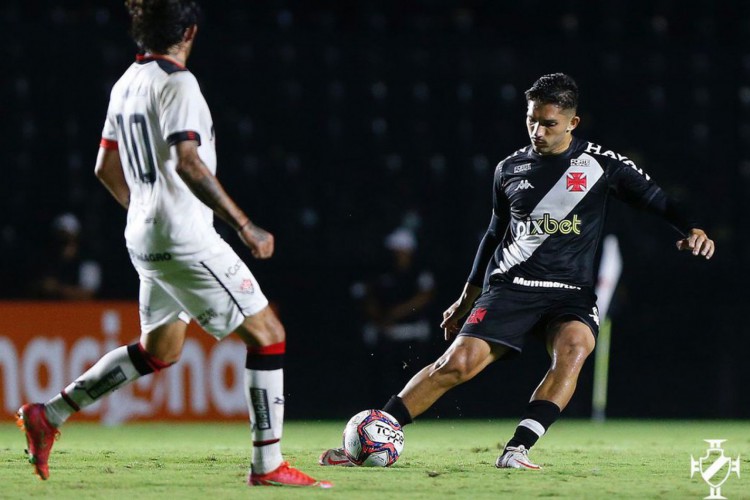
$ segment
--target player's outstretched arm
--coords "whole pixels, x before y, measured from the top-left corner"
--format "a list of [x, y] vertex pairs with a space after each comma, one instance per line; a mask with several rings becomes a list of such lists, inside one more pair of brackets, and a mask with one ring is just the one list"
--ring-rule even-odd
[[676, 242], [677, 249], [683, 251], [691, 251], [694, 256], [698, 256], [699, 255], [709, 259], [713, 256], [715, 249], [715, 245], [713, 240], [709, 239], [705, 232], [702, 229], [692, 228], [687, 237]]
[[118, 150], [100, 147], [97, 157], [95, 168], [95, 174], [113, 196], [126, 210], [129, 205], [130, 191], [125, 179]]
[[250, 249], [253, 256], [260, 259], [265, 259], [272, 256], [274, 249], [274, 238], [272, 234], [253, 224], [226, 192], [218, 180], [208, 169], [200, 158], [197, 150], [198, 142], [189, 140], [179, 142], [176, 146], [178, 156], [177, 173], [189, 187], [196, 197], [213, 210], [215, 214], [231, 225], [237, 231], [240, 238], [246, 246]]
[[443, 312], [443, 320], [440, 326], [444, 329], [444, 335], [446, 340], [450, 340], [457, 334], [460, 329], [460, 320], [469, 313], [474, 303], [481, 294], [482, 288], [467, 282], [461, 295], [451, 306]]

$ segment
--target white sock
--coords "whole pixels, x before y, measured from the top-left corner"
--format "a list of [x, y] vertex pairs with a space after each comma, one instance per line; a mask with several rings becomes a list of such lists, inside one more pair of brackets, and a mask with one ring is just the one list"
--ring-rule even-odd
[[283, 461], [280, 444], [283, 428], [284, 406], [283, 379], [283, 356], [285, 349], [285, 343], [281, 342], [267, 346], [248, 348], [245, 373], [246, 393], [251, 423], [253, 444], [252, 463], [252, 472], [256, 474], [265, 474], [278, 468]]
[[121, 346], [106, 354], [74, 382], [69, 385], [59, 394], [50, 399], [45, 405], [47, 419], [54, 427], [59, 427], [74, 413], [94, 403], [103, 397], [137, 379], [143, 375], [153, 372], [154, 368], [153, 364], [155, 360], [143, 351], [139, 344], [134, 344], [130, 346]]

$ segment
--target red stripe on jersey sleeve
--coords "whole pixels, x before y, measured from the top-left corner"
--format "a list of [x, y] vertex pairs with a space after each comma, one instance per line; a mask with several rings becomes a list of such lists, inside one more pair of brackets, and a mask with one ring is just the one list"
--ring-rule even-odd
[[104, 138], [102, 138], [100, 142], [100, 147], [109, 150], [116, 150], [118, 149], [118, 145], [117, 141]]

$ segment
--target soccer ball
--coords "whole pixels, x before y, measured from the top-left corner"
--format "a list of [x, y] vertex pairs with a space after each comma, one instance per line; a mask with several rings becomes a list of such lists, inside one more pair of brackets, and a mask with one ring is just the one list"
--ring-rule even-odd
[[348, 458], [357, 465], [375, 467], [387, 467], [395, 463], [404, 447], [404, 434], [400, 425], [394, 417], [381, 410], [371, 409], [359, 412], [350, 419], [345, 428], [343, 435], [343, 448]]

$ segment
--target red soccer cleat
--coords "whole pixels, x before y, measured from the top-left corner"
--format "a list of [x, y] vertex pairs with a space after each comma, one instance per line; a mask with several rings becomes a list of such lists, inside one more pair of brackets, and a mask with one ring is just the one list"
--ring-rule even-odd
[[288, 462], [283, 462], [278, 468], [265, 474], [256, 474], [251, 472], [247, 481], [249, 486], [286, 486], [309, 487], [331, 488], [333, 484], [327, 481], [318, 481], [295, 468], [289, 466]]
[[59, 437], [60, 432], [48, 422], [45, 413], [44, 404], [25, 404], [17, 411], [17, 424], [26, 437], [27, 441], [27, 449], [25, 450], [29, 458], [29, 462], [34, 465], [36, 474], [44, 481], [49, 478], [48, 458], [54, 442]]

